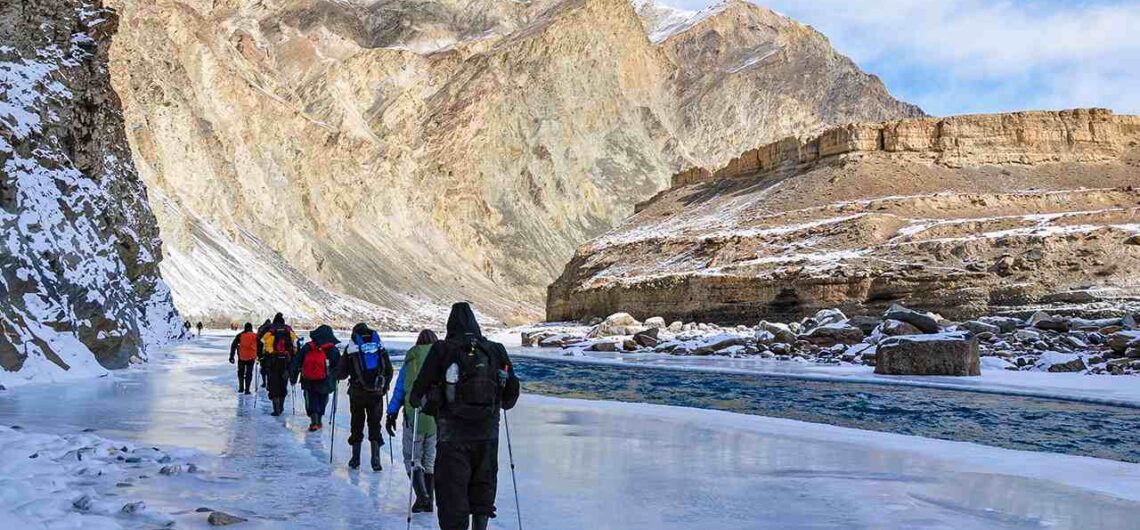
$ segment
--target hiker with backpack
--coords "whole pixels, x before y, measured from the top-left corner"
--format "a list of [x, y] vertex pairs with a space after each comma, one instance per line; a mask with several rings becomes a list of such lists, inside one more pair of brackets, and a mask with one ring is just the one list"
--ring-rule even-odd
[[368, 428], [368, 439], [370, 443], [370, 463], [374, 471], [382, 471], [379, 448], [384, 444], [381, 430], [382, 402], [393, 374], [393, 367], [389, 355], [378, 334], [362, 322], [353, 327], [351, 340], [337, 366], [336, 377], [340, 380], [349, 379], [349, 395], [351, 417], [349, 443], [352, 449], [352, 455], [348, 464], [351, 469], [359, 469], [361, 448], [365, 424]]
[[498, 446], [500, 411], [514, 408], [520, 393], [520, 386], [505, 347], [483, 337], [473, 311], [467, 302], [453, 304], [448, 320], [446, 338], [432, 346], [412, 386], [410, 401], [423, 414], [434, 415], [437, 431], [435, 474], [435, 488], [439, 527], [443, 530], [486, 530], [490, 518], [495, 517], [498, 462]]
[[286, 324], [282, 314], [277, 312], [270, 328], [262, 335], [263, 363], [268, 394], [273, 406], [272, 416], [279, 416], [283, 413], [284, 401], [288, 394], [288, 387], [293, 356], [296, 348], [296, 335], [292, 328]]
[[235, 364], [235, 353], [238, 358], [237, 363], [239, 387], [239, 392], [247, 395], [251, 394], [250, 387], [252, 382], [255, 362], [259, 351], [257, 334], [253, 331], [252, 324], [247, 322], [242, 332], [237, 334], [231, 344], [229, 359], [230, 364]]
[[388, 407], [385, 427], [390, 437], [394, 438], [399, 411], [404, 410], [403, 435], [403, 458], [406, 471], [412, 483], [416, 498], [412, 508], [412, 513], [431, 512], [434, 506], [434, 469], [436, 454], [436, 427], [434, 419], [412, 407], [409, 391], [416, 380], [419, 372], [431, 347], [439, 339], [432, 330], [424, 329], [420, 333], [414, 346], [406, 352], [403, 364], [397, 377], [391, 400]]
[[200, 320], [196, 325], [198, 337], [200, 338], [202, 334], [203, 326], [203, 324]]
[[261, 388], [266, 388], [267, 382], [267, 365], [264, 357], [265, 353], [264, 348], [264, 336], [269, 331], [273, 324], [271, 319], [266, 319], [257, 331], [258, 345], [258, 353], [257, 357], [261, 378]]
[[295, 385], [299, 378], [305, 397], [306, 413], [310, 419], [309, 432], [319, 431], [323, 426], [323, 419], [330, 394], [334, 392], [336, 379], [332, 375], [332, 369], [337, 366], [340, 356], [337, 346], [339, 342], [330, 326], [323, 324], [310, 332], [310, 341], [301, 346], [292, 363], [292, 381]]

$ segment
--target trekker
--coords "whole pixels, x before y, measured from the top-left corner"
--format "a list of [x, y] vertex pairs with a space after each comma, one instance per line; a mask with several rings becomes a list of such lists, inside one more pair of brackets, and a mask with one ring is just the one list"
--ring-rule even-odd
[[266, 388], [268, 375], [267, 370], [267, 365], [264, 358], [265, 353], [263, 343], [265, 334], [269, 331], [272, 326], [272, 320], [267, 318], [257, 330], [258, 346], [258, 361], [261, 378], [261, 388]]
[[271, 326], [262, 336], [264, 373], [266, 374], [268, 395], [273, 405], [272, 416], [280, 416], [283, 412], [284, 402], [287, 395], [293, 354], [295, 353], [296, 335], [292, 328], [286, 325], [282, 313], [276, 313]]
[[295, 385], [300, 377], [302, 391], [304, 392], [306, 413], [311, 421], [309, 432], [319, 431], [323, 426], [323, 416], [326, 410], [329, 395], [334, 391], [336, 379], [331, 374], [338, 363], [340, 354], [336, 346], [339, 342], [330, 326], [322, 325], [309, 332], [310, 341], [301, 346], [292, 363], [292, 380]]
[[337, 379], [350, 379], [348, 394], [350, 402], [351, 430], [348, 442], [353, 450], [348, 466], [353, 469], [358, 469], [360, 464], [360, 454], [364, 428], [367, 423], [370, 446], [370, 463], [374, 471], [382, 471], [379, 449], [383, 444], [381, 427], [382, 401], [392, 377], [393, 367], [390, 358], [377, 333], [362, 322], [353, 327], [351, 341], [337, 367]]
[[434, 467], [436, 456], [436, 426], [434, 418], [422, 413], [411, 406], [410, 391], [431, 347], [439, 339], [431, 329], [424, 329], [420, 333], [414, 346], [406, 352], [404, 361], [396, 381], [392, 397], [387, 410], [386, 428], [391, 438], [395, 436], [396, 424], [401, 407], [404, 411], [403, 440], [403, 458], [406, 471], [412, 482], [416, 498], [412, 508], [413, 513], [432, 512], [434, 505]]
[[201, 337], [203, 328], [203, 324], [200, 320], [196, 325], [198, 337]]
[[259, 350], [257, 334], [253, 331], [252, 324], [246, 322], [243, 331], [235, 336], [230, 349], [229, 360], [230, 364], [235, 364], [235, 352], [238, 358], [237, 365], [238, 371], [239, 393], [251, 394], [250, 387], [252, 381], [255, 361]]
[[505, 347], [483, 337], [473, 311], [467, 302], [453, 304], [448, 320], [446, 339], [432, 345], [411, 390], [411, 403], [422, 407], [422, 413], [435, 416], [437, 431], [437, 452], [435, 464], [435, 486], [439, 526], [443, 530], [486, 529], [490, 518], [495, 517], [500, 409], [509, 410], [516, 404], [521, 389]]

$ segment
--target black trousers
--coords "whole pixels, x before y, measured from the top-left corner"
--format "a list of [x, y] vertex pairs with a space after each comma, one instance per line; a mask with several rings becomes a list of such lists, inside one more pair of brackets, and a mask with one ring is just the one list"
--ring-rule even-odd
[[272, 399], [282, 399], [286, 397], [288, 393], [289, 377], [289, 360], [287, 356], [283, 355], [266, 355], [262, 363], [265, 367], [265, 371], [268, 397]]
[[239, 390], [250, 390], [254, 371], [255, 360], [246, 361], [242, 360], [238, 360], [237, 365], [239, 384]]
[[382, 401], [383, 395], [378, 393], [363, 393], [349, 393], [351, 419], [350, 424], [351, 430], [348, 442], [351, 446], [363, 442], [363, 432], [366, 423], [368, 428], [368, 441], [383, 442], [381, 426], [383, 410]]
[[468, 529], [469, 516], [473, 514], [494, 517], [498, 466], [498, 439], [468, 442], [438, 442], [435, 466], [435, 485], [439, 526], [443, 530]]
[[323, 389], [318, 390], [304, 390], [306, 409], [306, 414], [311, 415], [316, 414], [321, 416], [325, 415], [329, 396]]

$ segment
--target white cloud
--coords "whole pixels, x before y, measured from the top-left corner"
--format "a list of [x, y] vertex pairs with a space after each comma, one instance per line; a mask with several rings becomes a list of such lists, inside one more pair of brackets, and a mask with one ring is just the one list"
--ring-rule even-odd
[[[933, 114], [1103, 105], [1121, 112], [1140, 113], [1140, 2], [1122, 0], [1091, 2], [1060, 1], [904, 0], [767, 0], [760, 3], [811, 25], [828, 35], [839, 50], [851, 56], [865, 69], [881, 76], [896, 95], [921, 105]], [[691, 8], [707, 3], [699, 0], [665, 0], [669, 4]]]

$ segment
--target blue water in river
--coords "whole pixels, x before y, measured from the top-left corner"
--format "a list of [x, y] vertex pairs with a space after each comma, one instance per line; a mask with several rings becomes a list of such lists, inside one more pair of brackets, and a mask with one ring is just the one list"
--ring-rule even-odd
[[1140, 463], [1140, 409], [1081, 403], [1049, 399], [902, 386], [807, 380], [776, 376], [701, 372], [644, 367], [606, 365], [517, 357], [514, 362], [525, 392], [564, 397], [650, 403], [720, 410], [911, 435], [970, 442], [1013, 449], [1064, 453]]

